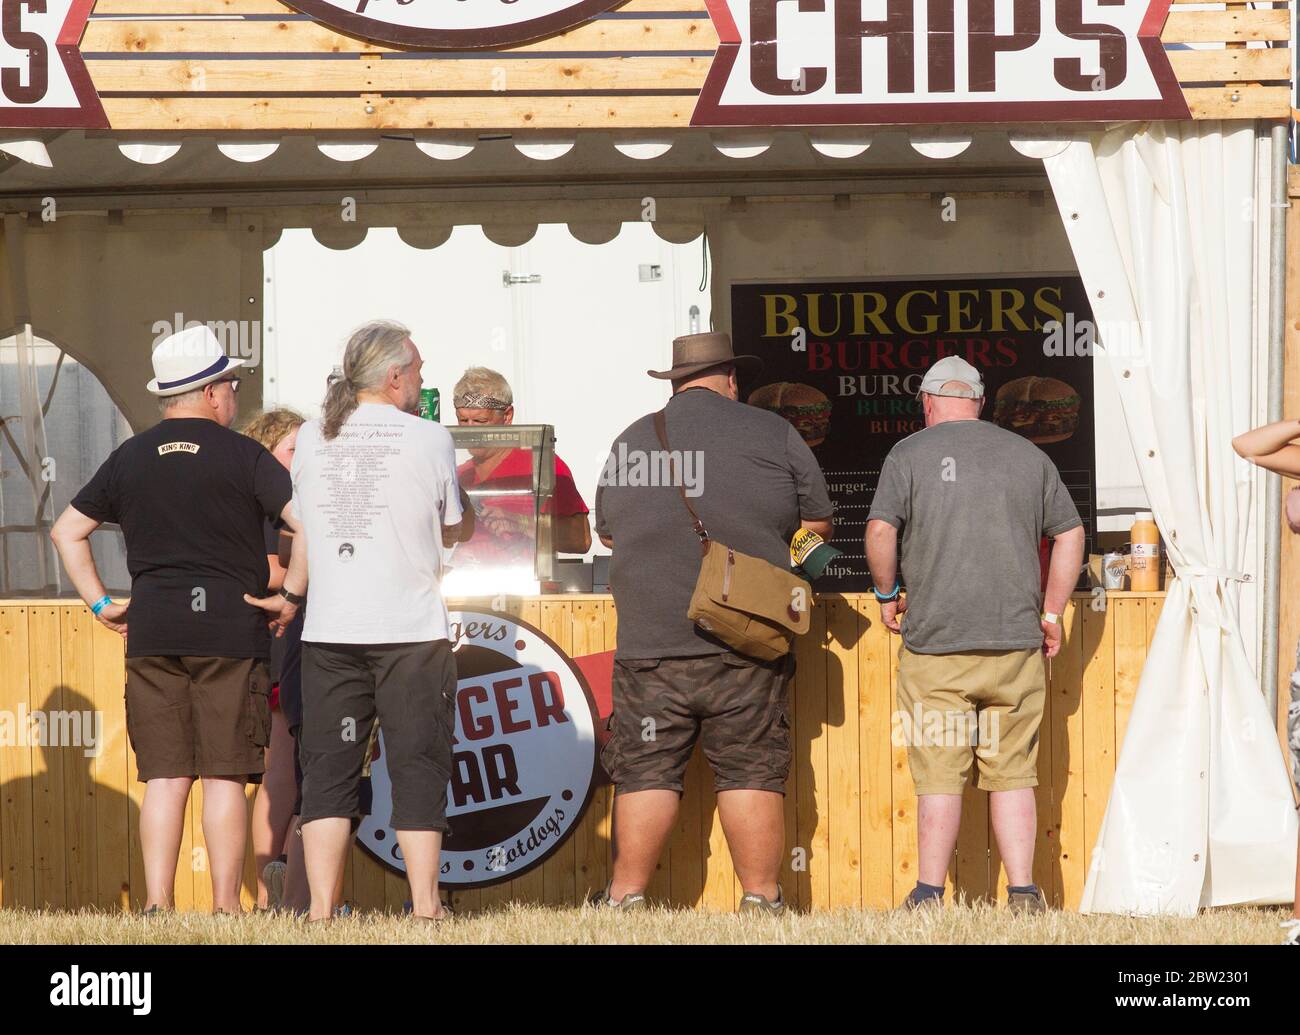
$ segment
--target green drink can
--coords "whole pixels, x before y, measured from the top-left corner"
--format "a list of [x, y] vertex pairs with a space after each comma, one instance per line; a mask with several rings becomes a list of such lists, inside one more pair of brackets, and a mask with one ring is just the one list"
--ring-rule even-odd
[[420, 390], [420, 396], [418, 414], [421, 418], [428, 419], [436, 422], [440, 422], [440, 394], [437, 388]]

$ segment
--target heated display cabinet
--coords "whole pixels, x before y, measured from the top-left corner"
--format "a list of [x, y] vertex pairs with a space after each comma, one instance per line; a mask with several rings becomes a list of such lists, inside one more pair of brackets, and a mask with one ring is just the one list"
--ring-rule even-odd
[[454, 441], [461, 484], [474, 507], [476, 528], [473, 538], [446, 551], [443, 590], [446, 595], [460, 597], [529, 594], [538, 592], [541, 584], [555, 579], [556, 563], [551, 515], [547, 504], [555, 491], [554, 428], [549, 425], [485, 425], [447, 427]]

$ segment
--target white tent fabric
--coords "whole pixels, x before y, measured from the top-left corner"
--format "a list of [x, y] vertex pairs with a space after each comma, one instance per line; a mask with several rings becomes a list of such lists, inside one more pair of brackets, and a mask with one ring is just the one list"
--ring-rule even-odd
[[[25, 265], [20, 261], [11, 264], [9, 290], [19, 322], [13, 330], [20, 415], [19, 425], [22, 435], [21, 447], [13, 443], [18, 460], [26, 474], [32, 498], [32, 526], [37, 531], [36, 542], [43, 588], [56, 592], [60, 591], [61, 569], [54, 559], [51, 545], [45, 533], [52, 525], [50, 501], [51, 481], [57, 474], [49, 465], [44, 418], [35, 357], [37, 345], [29, 318], [30, 309]], [[24, 249], [23, 222], [11, 214], [4, 219], [4, 238], [7, 254], [21, 256]]]
[[1296, 859], [1297, 822], [1287, 768], [1242, 635], [1239, 598], [1247, 574], [1253, 469], [1232, 452], [1230, 440], [1250, 426], [1254, 297], [1267, 273], [1255, 264], [1257, 215], [1269, 196], [1257, 190], [1255, 128], [1251, 123], [1197, 123], [1131, 125], [1091, 140], [1077, 140], [1044, 162], [1094, 310], [1101, 341], [1107, 343], [1143, 484], [1176, 570], [1138, 687], [1082, 902], [1083, 912], [1192, 914], [1200, 907], [1291, 902]]

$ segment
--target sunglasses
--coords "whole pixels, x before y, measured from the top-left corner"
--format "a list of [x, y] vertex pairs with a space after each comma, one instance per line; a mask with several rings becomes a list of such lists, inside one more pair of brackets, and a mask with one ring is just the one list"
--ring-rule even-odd
[[232, 393], [238, 394], [240, 383], [240, 379], [236, 377], [217, 379], [210, 383], [214, 386], [225, 383], [231, 386]]

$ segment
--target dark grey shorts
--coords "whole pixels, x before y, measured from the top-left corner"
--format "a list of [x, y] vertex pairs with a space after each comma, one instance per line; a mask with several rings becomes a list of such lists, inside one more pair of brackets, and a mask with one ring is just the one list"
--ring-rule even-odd
[[788, 714], [788, 688], [794, 669], [793, 654], [774, 662], [761, 662], [730, 652], [696, 657], [615, 661], [613, 678], [613, 710], [607, 725], [611, 735], [600, 756], [617, 794], [652, 789], [683, 791], [683, 777], [698, 738], [712, 771], [717, 791], [752, 789], [784, 793], [791, 760], [791, 732]]
[[392, 788], [392, 829], [449, 831], [446, 813], [457, 679], [455, 659], [449, 641], [396, 644], [349, 644], [303, 643], [303, 719], [298, 747], [302, 771], [302, 822], [338, 817], [357, 821], [362, 814], [361, 779], [371, 728], [377, 720], [383, 731], [386, 765]]

